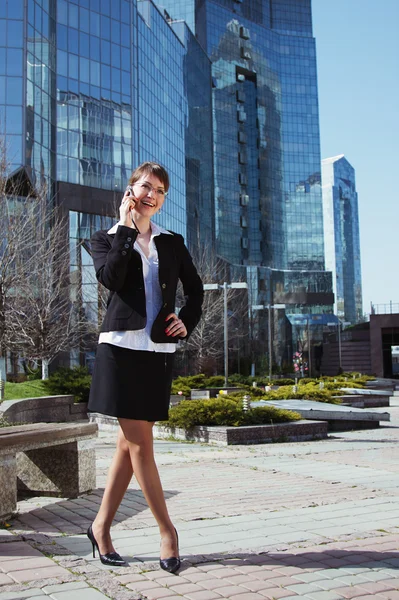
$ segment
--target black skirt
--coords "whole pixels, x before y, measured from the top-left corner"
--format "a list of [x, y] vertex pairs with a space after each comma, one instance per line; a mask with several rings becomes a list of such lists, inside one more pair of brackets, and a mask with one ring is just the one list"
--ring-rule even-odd
[[168, 414], [174, 357], [174, 353], [161, 353], [128, 349], [106, 343], [100, 343], [97, 348], [96, 357], [88, 406], [88, 411], [121, 418], [150, 421], [167, 420]]

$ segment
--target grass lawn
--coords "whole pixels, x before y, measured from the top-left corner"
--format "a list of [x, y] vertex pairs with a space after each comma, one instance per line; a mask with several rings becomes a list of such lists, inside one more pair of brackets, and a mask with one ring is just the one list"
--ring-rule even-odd
[[51, 395], [47, 388], [42, 380], [34, 380], [20, 383], [16, 383], [6, 382], [5, 387], [5, 400], [12, 400], [17, 399], [39, 397]]

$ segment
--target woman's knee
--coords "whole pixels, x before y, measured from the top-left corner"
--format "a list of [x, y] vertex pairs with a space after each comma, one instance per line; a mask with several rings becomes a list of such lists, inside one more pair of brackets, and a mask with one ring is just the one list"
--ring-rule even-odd
[[140, 421], [134, 421], [120, 420], [121, 432], [122, 432], [121, 439], [121, 446], [123, 449], [140, 456], [148, 456], [153, 454], [153, 446], [152, 423]]
[[122, 431], [120, 430], [118, 434], [117, 442], [116, 447], [117, 445], [117, 450], [123, 454], [129, 455], [129, 445]]

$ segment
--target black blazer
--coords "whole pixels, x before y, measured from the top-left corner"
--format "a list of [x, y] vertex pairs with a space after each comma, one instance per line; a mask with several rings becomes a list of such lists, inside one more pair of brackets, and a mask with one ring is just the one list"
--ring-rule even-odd
[[[118, 225], [116, 234], [109, 234], [105, 231], [97, 231], [91, 239], [92, 255], [98, 281], [110, 291], [105, 318], [101, 328], [101, 332], [114, 331], [139, 330], [146, 326], [146, 301], [141, 256], [133, 247], [138, 232], [130, 227]], [[185, 325], [189, 336], [200, 319], [203, 296], [203, 286], [182, 236], [174, 233], [171, 235], [162, 233], [153, 239], [158, 252], [159, 268], [159, 280], [162, 293], [163, 305], [152, 326], [151, 339], [157, 343], [169, 343], [178, 342], [178, 338], [165, 335], [165, 319], [168, 314], [175, 311], [175, 299], [178, 280], [182, 281], [186, 302], [179, 312], [179, 317]]]

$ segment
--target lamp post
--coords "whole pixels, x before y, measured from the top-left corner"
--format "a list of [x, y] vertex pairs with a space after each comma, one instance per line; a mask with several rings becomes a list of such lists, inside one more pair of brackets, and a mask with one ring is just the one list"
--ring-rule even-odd
[[338, 342], [339, 362], [339, 374], [341, 374], [342, 370], [342, 354], [341, 335], [341, 322], [338, 316]]
[[224, 369], [225, 387], [227, 387], [228, 381], [228, 306], [227, 289], [247, 289], [248, 287], [247, 282], [235, 282], [229, 283], [225, 282], [222, 284], [212, 283], [203, 285], [205, 291], [212, 290], [223, 290], [224, 304]]
[[271, 309], [285, 309], [287, 305], [283, 304], [276, 304], [272, 305], [267, 303], [266, 305], [253, 305], [251, 310], [259, 310], [268, 309], [268, 344], [269, 366], [269, 382], [272, 378], [272, 343], [271, 320]]

